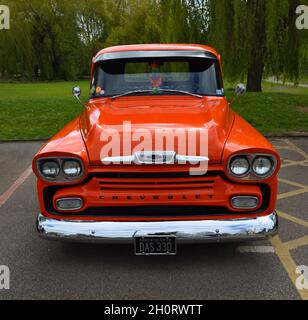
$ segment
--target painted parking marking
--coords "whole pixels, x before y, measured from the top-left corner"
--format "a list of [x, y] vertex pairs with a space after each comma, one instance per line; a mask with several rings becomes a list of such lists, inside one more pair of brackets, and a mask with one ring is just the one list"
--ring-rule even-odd
[[296, 285], [296, 281], [298, 277], [298, 274], [296, 274], [296, 270], [297, 266], [294, 261], [287, 247], [281, 242], [280, 237], [277, 235], [270, 240], [272, 245], [275, 249], [275, 251], [280, 260], [282, 264], [298, 293], [303, 300], [308, 300], [308, 290], [299, 290]]
[[291, 181], [286, 179], [280, 178], [278, 178], [278, 181], [283, 183], [287, 184], [301, 188], [308, 188], [308, 186], [306, 186], [306, 185]]
[[291, 221], [307, 228], [308, 228], [308, 221], [306, 221], [302, 219], [295, 217], [292, 215], [286, 213], [279, 210], [277, 210], [278, 216], [287, 220]]
[[0, 206], [1, 208], [14, 193], [25, 181], [30, 175], [32, 171], [32, 166], [29, 166], [15, 181], [1, 196], [0, 194]]
[[283, 199], [294, 196], [304, 193], [308, 192], [308, 186], [306, 185], [291, 181], [286, 179], [278, 178], [279, 183], [283, 183], [291, 185], [299, 188], [299, 189], [279, 194], [278, 193], [277, 199]]
[[[297, 267], [292, 257], [290, 251], [300, 247], [308, 245], [308, 236], [304, 236], [296, 239], [285, 242], [282, 242], [278, 235], [270, 240], [273, 247], [283, 266], [296, 289], [300, 296], [304, 300], [308, 300], [308, 290], [300, 290], [296, 285], [296, 280], [298, 279], [298, 275], [296, 272]], [[289, 140], [285, 139], [284, 142], [287, 143], [287, 146], [279, 147], [276, 149], [290, 149], [296, 152], [302, 156], [306, 160], [296, 161], [287, 159], [283, 159], [285, 163], [280, 167], [301, 166], [308, 166], [308, 154], [294, 143]], [[303, 193], [308, 192], [308, 185], [302, 184], [286, 179], [278, 178], [279, 183], [284, 183], [299, 188], [293, 191], [283, 193], [278, 195], [278, 200], [296, 196]], [[302, 226], [308, 228], [308, 222], [283, 211], [277, 210], [278, 215], [282, 218]]]
[[280, 150], [289, 150], [289, 146], [275, 146], [274, 144], [275, 149]]
[[[281, 167], [282, 168], [284, 168], [297, 165], [303, 166], [307, 166], [308, 165], [308, 161], [306, 160], [302, 160], [298, 161], [288, 160], [287, 163], [282, 164]], [[286, 161], [285, 159], [282, 160]]]
[[292, 250], [298, 248], [302, 246], [308, 245], [308, 235], [300, 238], [288, 241], [283, 243], [285, 247], [289, 250]]
[[238, 246], [236, 249], [237, 252], [242, 253], [275, 253], [275, 250], [273, 246], [260, 246], [256, 245], [258, 246]]
[[296, 151], [306, 159], [308, 159], [308, 155], [305, 151], [300, 148], [294, 143], [287, 139], [288, 140], [285, 140], [288, 145], [294, 150]]
[[279, 199], [283, 199], [294, 196], [304, 193], [308, 192], [308, 188], [301, 188], [303, 189], [295, 190], [283, 193], [278, 195], [277, 197], [278, 201]]

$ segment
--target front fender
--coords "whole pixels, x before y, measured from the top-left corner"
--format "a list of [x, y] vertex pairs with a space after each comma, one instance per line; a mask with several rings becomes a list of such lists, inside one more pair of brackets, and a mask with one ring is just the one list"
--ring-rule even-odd
[[89, 159], [86, 147], [81, 134], [79, 122], [81, 118], [77, 117], [69, 123], [53, 137], [44, 145], [42, 147], [35, 156], [32, 163], [32, 167], [35, 174], [39, 177], [36, 171], [35, 163], [38, 158], [47, 157], [56, 157], [60, 156], [69, 157], [71, 156], [80, 158], [83, 162], [86, 169], [89, 163]]
[[239, 153], [268, 153], [274, 155], [277, 159], [277, 168], [275, 174], [279, 170], [280, 164], [280, 158], [278, 153], [267, 139], [254, 128], [246, 121], [241, 117], [238, 114], [234, 113], [235, 116], [232, 128], [228, 137], [226, 141], [223, 153], [223, 163], [226, 164], [230, 156]]
[[[235, 117], [233, 125], [225, 145], [223, 153], [223, 161], [225, 172], [229, 172], [227, 167], [229, 158], [234, 154], [257, 153], [274, 155], [276, 157], [277, 161], [276, 169], [270, 177], [260, 180], [240, 180], [244, 184], [250, 184], [267, 185], [269, 200], [269, 205], [265, 213], [275, 210], [276, 203], [278, 182], [277, 175], [281, 163], [279, 154], [277, 152], [268, 140], [255, 129], [247, 122], [237, 114], [235, 112]], [[230, 180], [234, 180], [238, 182], [239, 180], [233, 177], [229, 177]]]

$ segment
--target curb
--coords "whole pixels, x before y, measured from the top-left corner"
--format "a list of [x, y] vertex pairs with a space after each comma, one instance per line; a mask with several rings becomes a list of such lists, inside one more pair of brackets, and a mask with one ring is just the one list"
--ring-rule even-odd
[[264, 136], [268, 138], [307, 138], [308, 136], [308, 132], [289, 132], [285, 133], [273, 133], [265, 134]]

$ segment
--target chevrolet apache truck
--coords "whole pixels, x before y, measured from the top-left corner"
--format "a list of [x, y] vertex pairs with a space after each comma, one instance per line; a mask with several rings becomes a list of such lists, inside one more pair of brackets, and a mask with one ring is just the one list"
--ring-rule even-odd
[[[33, 160], [33, 170], [37, 177], [37, 186], [40, 209], [37, 220], [37, 230], [42, 238], [58, 240], [100, 242], [129, 242], [134, 244], [135, 254], [176, 254], [178, 244], [184, 242], [216, 242], [263, 239], [277, 233], [278, 221], [275, 209], [277, 190], [277, 175], [280, 165], [280, 159], [274, 148], [259, 132], [233, 111], [224, 94], [222, 77], [221, 56], [209, 46], [182, 44], [149, 44], [117, 46], [103, 49], [92, 60], [89, 99], [80, 115], [69, 123], [39, 150]], [[81, 104], [79, 87], [74, 87], [73, 94]], [[246, 89], [240, 84], [237, 88], [237, 95], [242, 94]]]

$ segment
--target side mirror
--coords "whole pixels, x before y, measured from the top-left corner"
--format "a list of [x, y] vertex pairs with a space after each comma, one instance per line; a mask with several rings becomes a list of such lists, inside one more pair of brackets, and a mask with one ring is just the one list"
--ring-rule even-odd
[[81, 88], [78, 86], [77, 86], [73, 88], [72, 91], [73, 96], [74, 96], [83, 107], [85, 107], [85, 106], [80, 99], [81, 92]]
[[243, 84], [238, 84], [235, 89], [235, 95], [232, 99], [230, 103], [230, 105], [235, 101], [237, 97], [242, 96], [246, 91], [246, 86]]
[[239, 84], [237, 85], [235, 90], [236, 96], [240, 96], [244, 94], [246, 91], [246, 86], [243, 84]]
[[81, 88], [78, 86], [77, 86], [73, 88], [72, 91], [73, 96], [77, 98], [78, 97], [79, 98], [81, 94]]

